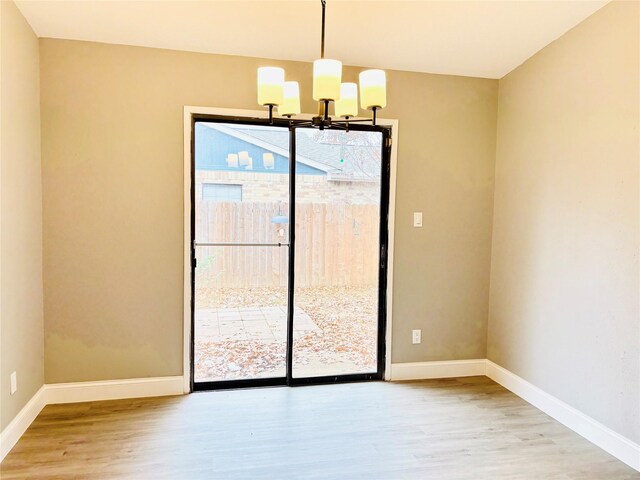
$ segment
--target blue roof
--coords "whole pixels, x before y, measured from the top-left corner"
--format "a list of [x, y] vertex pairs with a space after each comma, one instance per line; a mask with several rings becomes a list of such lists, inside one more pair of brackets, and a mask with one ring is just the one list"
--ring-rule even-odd
[[[222, 132], [214, 128], [210, 128], [202, 122], [196, 122], [195, 129], [195, 163], [196, 169], [205, 170], [230, 171], [245, 171], [265, 173], [289, 173], [289, 161], [288, 157], [275, 152], [271, 149], [264, 148], [253, 143]], [[244, 166], [230, 167], [227, 163], [227, 154], [237, 154], [241, 151], [247, 151], [252, 160], [253, 165], [251, 170], [246, 170]], [[310, 166], [297, 160], [296, 165], [296, 173], [310, 175], [326, 175], [326, 171]], [[274, 128], [270, 129], [271, 135], [277, 138], [278, 142], [284, 145], [288, 145], [288, 129]], [[274, 161], [274, 169], [266, 169], [263, 160], [263, 153], [273, 153]]]

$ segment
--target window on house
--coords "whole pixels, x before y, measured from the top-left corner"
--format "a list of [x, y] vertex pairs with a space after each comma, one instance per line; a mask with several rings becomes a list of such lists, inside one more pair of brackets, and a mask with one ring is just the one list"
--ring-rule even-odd
[[226, 184], [204, 183], [202, 186], [202, 200], [221, 202], [242, 202], [242, 185]]

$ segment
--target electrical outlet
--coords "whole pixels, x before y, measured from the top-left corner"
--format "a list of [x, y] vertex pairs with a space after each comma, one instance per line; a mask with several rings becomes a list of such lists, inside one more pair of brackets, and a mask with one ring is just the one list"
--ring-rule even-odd
[[423, 216], [422, 212], [414, 212], [413, 217], [413, 226], [416, 227], [422, 227], [423, 225]]
[[12, 395], [16, 393], [17, 389], [17, 373], [15, 372], [13, 372], [10, 377], [10, 394]]
[[416, 329], [412, 330], [412, 343], [415, 344], [420, 344], [421, 342], [421, 330], [419, 329]]

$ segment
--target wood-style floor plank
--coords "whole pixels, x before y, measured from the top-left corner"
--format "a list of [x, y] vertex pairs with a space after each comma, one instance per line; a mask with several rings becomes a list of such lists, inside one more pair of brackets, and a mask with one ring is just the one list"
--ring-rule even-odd
[[200, 393], [184, 396], [47, 406], [0, 466], [1, 480], [26, 479], [334, 479], [535, 480], [640, 480], [640, 474], [622, 463], [487, 378], [470, 378], [400, 383], [377, 382], [288, 388], [273, 388]]

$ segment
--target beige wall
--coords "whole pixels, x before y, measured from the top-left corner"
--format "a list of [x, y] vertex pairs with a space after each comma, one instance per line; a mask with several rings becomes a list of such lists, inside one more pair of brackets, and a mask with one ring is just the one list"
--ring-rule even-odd
[[[47, 383], [182, 374], [182, 228], [183, 105], [256, 109], [255, 74], [257, 66], [272, 62], [286, 67], [288, 77], [301, 80], [305, 111], [314, 112], [310, 97], [311, 64], [307, 64], [70, 41], [42, 39], [41, 53], [43, 148], [46, 374]], [[497, 81], [390, 71], [388, 107], [383, 116], [400, 119], [394, 310], [394, 362], [485, 357], [497, 95]], [[411, 228], [413, 210], [425, 212], [423, 229]], [[410, 330], [423, 328], [423, 345], [411, 345]], [[347, 68], [345, 78], [354, 81], [358, 69]]]
[[490, 359], [630, 439], [640, 442], [640, 376], [639, 247], [640, 87], [639, 6], [638, 2], [614, 2], [593, 15], [500, 81], [488, 355]]
[[[40, 152], [39, 58], [37, 38], [13, 2], [1, 1], [0, 6], [1, 37], [0, 70], [1, 79], [0, 148], [0, 260], [0, 429], [4, 429], [19, 411], [43, 384], [44, 373], [43, 360], [42, 237], [42, 198]], [[18, 389], [15, 395], [10, 395], [10, 374], [15, 371], [18, 376]]]

